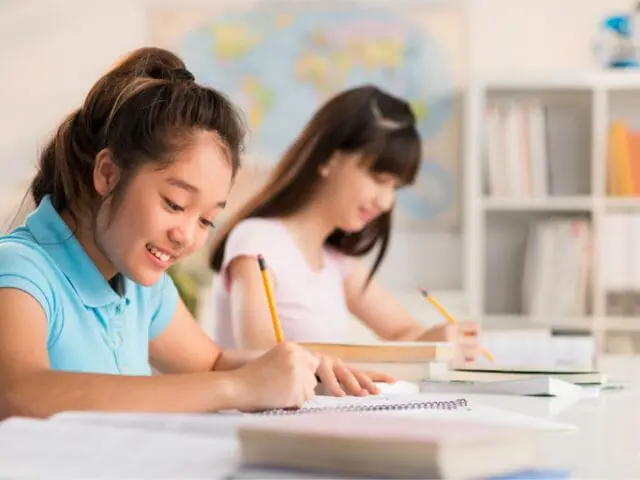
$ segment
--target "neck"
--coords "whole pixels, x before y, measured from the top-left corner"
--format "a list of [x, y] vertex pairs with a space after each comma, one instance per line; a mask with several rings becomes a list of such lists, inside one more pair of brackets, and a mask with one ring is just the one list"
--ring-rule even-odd
[[117, 273], [112, 263], [108, 260], [106, 256], [98, 246], [94, 240], [93, 230], [86, 227], [85, 222], [77, 222], [73, 216], [66, 210], [61, 213], [61, 218], [74, 234], [77, 240], [103, 276], [108, 281], [112, 279]]
[[321, 251], [327, 238], [336, 228], [336, 224], [332, 221], [320, 202], [310, 202], [308, 206], [304, 207], [288, 217], [282, 219], [285, 224], [291, 229], [300, 245], [307, 247], [312, 251]]

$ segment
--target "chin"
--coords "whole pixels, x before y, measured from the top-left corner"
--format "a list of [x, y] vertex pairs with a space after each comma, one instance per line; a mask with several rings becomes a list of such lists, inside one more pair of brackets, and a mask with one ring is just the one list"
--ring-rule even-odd
[[127, 275], [129, 279], [138, 284], [144, 286], [149, 287], [153, 285], [159, 281], [164, 273], [164, 271], [154, 270], [155, 271], [138, 269], [139, 270], [133, 270]]
[[353, 234], [357, 233], [361, 231], [365, 228], [366, 224], [359, 220], [357, 221], [345, 222], [342, 226], [338, 227], [342, 230], [348, 233]]

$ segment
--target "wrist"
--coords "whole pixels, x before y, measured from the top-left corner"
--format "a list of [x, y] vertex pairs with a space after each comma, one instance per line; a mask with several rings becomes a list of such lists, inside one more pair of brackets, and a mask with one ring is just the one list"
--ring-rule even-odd
[[265, 352], [242, 350], [225, 350], [220, 353], [217, 360], [213, 366], [213, 371], [223, 372], [237, 369], [254, 360]]
[[213, 410], [238, 410], [244, 408], [244, 401], [248, 398], [246, 393], [247, 387], [241, 376], [237, 371], [224, 371], [220, 372], [214, 371], [207, 373], [206, 384], [207, 396], [209, 400], [209, 404], [213, 406]]

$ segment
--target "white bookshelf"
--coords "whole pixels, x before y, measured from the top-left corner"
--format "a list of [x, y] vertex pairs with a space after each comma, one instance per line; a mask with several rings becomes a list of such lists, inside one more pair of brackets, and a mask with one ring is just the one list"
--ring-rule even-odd
[[[602, 222], [610, 213], [629, 212], [640, 214], [640, 197], [607, 197], [607, 152], [609, 121], [614, 118], [622, 119], [640, 132], [640, 72], [595, 72], [552, 76], [522, 75], [488, 79], [474, 83], [469, 87], [466, 104], [464, 178], [465, 203], [464, 246], [464, 290], [467, 296], [470, 316], [479, 319], [485, 331], [519, 330], [536, 327], [569, 331], [589, 331], [595, 336], [598, 353], [611, 352], [614, 343], [630, 345], [640, 354], [640, 316], [617, 316], [608, 311], [603, 269], [599, 256], [608, 233]], [[588, 219], [592, 234], [592, 267], [589, 273], [590, 293], [580, 314], [532, 314], [523, 306], [522, 279], [525, 270], [528, 234], [534, 222], [553, 218]], [[495, 190], [504, 190], [499, 177], [487, 180], [486, 136], [492, 125], [486, 115], [487, 106], [518, 105], [543, 105], [545, 109], [547, 162], [550, 194], [541, 195], [516, 189], [496, 195]], [[519, 177], [507, 168], [510, 178], [520, 184]], [[562, 293], [561, 285], [553, 285], [554, 291]], [[532, 169], [535, 158], [528, 158]], [[493, 163], [493, 172], [500, 171]], [[640, 260], [640, 239], [637, 253]]]

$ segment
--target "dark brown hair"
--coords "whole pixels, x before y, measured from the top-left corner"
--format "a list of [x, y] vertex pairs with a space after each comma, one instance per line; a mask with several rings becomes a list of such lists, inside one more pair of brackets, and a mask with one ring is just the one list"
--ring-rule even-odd
[[47, 194], [57, 212], [66, 209], [75, 217], [86, 207], [90, 213], [99, 207], [100, 200], [93, 185], [93, 172], [96, 155], [103, 149], [109, 149], [115, 162], [121, 171], [120, 179], [112, 194], [115, 207], [120, 202], [130, 180], [144, 164], [157, 163], [160, 168], [172, 162], [176, 152], [189, 143], [192, 134], [199, 130], [214, 132], [226, 151], [234, 176], [238, 169], [245, 131], [238, 113], [228, 99], [218, 91], [197, 84], [181, 59], [172, 53], [160, 48], [147, 47], [130, 52], [97, 81], [89, 92], [81, 107], [74, 111], [63, 121], [41, 154], [38, 171], [29, 189], [37, 206]]
[[[421, 141], [415, 126], [415, 118], [409, 105], [404, 101], [373, 86], [367, 85], [345, 91], [328, 100], [315, 114], [275, 168], [264, 186], [246, 205], [221, 226], [214, 241], [209, 267], [219, 273], [223, 259], [227, 237], [236, 225], [244, 219], [256, 217], [267, 218], [290, 215], [307, 204], [315, 192], [320, 180], [318, 170], [336, 152], [359, 153], [372, 171], [389, 173], [398, 177], [403, 184], [412, 184], [418, 171], [421, 155]], [[369, 280], [381, 263], [389, 243], [391, 223], [391, 210], [381, 215], [358, 233], [350, 233], [337, 229], [327, 238], [326, 244], [350, 256], [361, 256], [367, 254], [378, 242], [380, 246], [377, 257], [369, 275]]]

